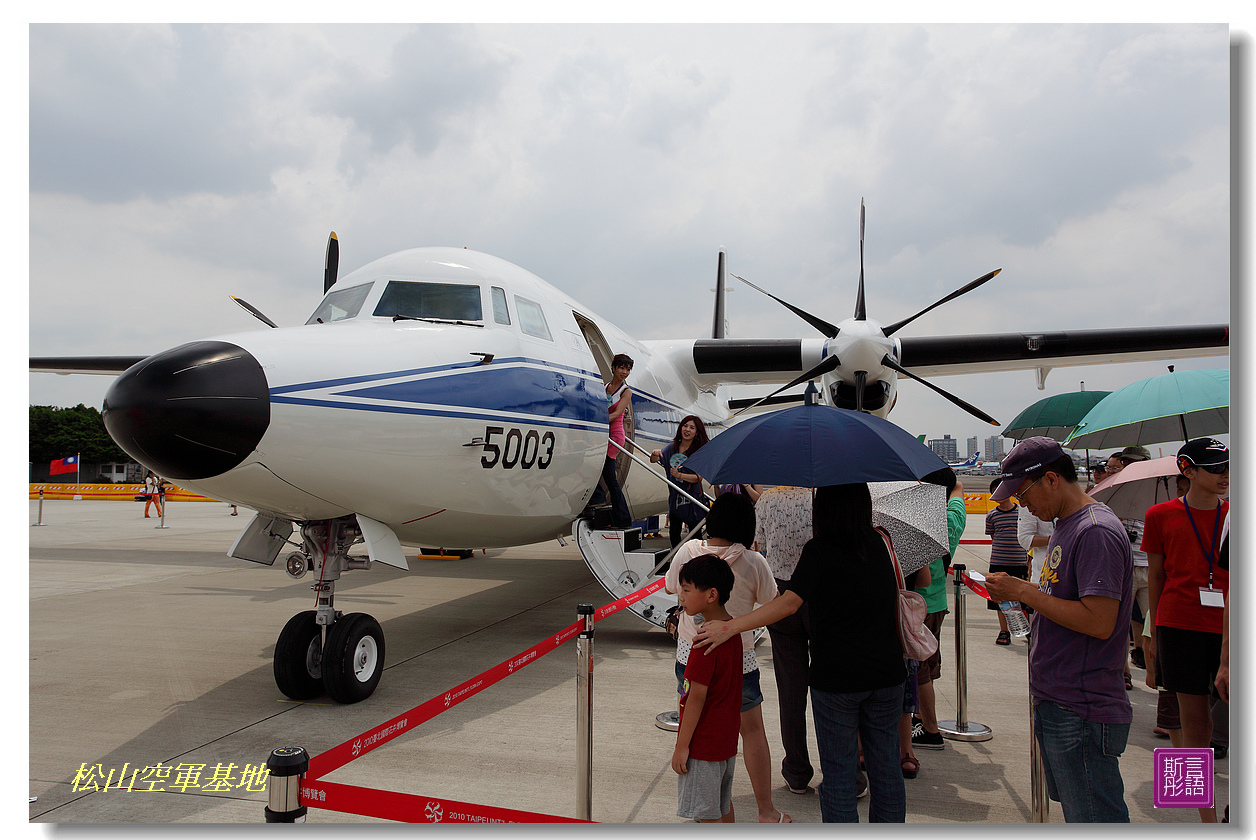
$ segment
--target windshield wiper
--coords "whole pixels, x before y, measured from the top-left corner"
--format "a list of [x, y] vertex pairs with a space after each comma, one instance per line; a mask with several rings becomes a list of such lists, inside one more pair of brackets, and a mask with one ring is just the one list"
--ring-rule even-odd
[[443, 319], [427, 318], [396, 314], [392, 316], [392, 321], [405, 320], [420, 321], [437, 324], [444, 324], [483, 327], [483, 323], [474, 323], [451, 319]]

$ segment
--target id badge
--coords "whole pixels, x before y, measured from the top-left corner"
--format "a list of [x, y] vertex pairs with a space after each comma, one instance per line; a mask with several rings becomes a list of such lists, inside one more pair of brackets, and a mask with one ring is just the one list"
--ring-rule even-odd
[[1208, 587], [1199, 587], [1201, 605], [1207, 607], [1224, 608], [1224, 595], [1222, 591], [1213, 589]]

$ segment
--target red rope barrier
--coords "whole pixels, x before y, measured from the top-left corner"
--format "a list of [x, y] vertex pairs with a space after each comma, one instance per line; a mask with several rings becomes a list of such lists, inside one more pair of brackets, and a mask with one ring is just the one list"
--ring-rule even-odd
[[340, 784], [325, 780], [307, 780], [302, 781], [300, 793], [302, 804], [327, 810], [404, 822], [491, 823], [535, 823], [552, 822], [577, 823], [585, 821], [572, 818], [542, 814], [457, 801]]
[[[323, 781], [321, 777], [372, 751], [469, 698], [556, 649], [579, 634], [584, 622], [577, 621], [528, 649], [466, 681], [458, 686], [310, 759], [309, 769], [301, 784], [301, 803], [306, 806], [395, 820], [414, 822], [583, 822], [572, 819], [372, 789], [349, 786]], [[659, 579], [597, 610], [593, 619], [598, 622], [664, 587], [664, 579]], [[440, 809], [441, 817], [433, 818], [436, 808]]]

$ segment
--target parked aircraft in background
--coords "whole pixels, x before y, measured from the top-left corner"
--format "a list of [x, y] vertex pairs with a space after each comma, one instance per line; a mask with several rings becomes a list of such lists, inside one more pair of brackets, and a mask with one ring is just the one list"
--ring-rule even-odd
[[[406, 569], [402, 544], [457, 549], [525, 544], [567, 535], [593, 493], [607, 451], [608, 420], [605, 387], [616, 352], [635, 358], [626, 424], [629, 440], [647, 452], [671, 439], [680, 418], [696, 413], [715, 434], [734, 421], [721, 384], [799, 384], [818, 379], [825, 403], [887, 415], [895, 403], [897, 378], [1011, 369], [1047, 370], [1059, 366], [1218, 355], [1229, 345], [1227, 325], [911, 338], [897, 332], [924, 312], [988, 281], [994, 271], [905, 320], [886, 327], [865, 315], [862, 269], [854, 317], [834, 325], [784, 303], [825, 335], [815, 339], [675, 339], [642, 342], [524, 269], [486, 254], [458, 248], [422, 247], [382, 257], [337, 280], [338, 240], [329, 240], [323, 297], [304, 325], [280, 327], [245, 305], [273, 327], [197, 340], [150, 356], [31, 358], [31, 371], [117, 374], [104, 400], [103, 415], [110, 434], [137, 462], [191, 490], [257, 511], [228, 554], [270, 565], [285, 551], [284, 567], [295, 577], [314, 572], [316, 608], [295, 615], [280, 632], [274, 655], [274, 675], [281, 692], [300, 701], [326, 692], [338, 702], [356, 702], [372, 694], [383, 670], [384, 636], [374, 617], [335, 609], [335, 585], [343, 573], [379, 562]], [[667, 486], [624, 456], [618, 466], [620, 480], [637, 519], [666, 510]], [[939, 394], [992, 422], [977, 408], [927, 382]], [[360, 544], [367, 557], [349, 555]], [[722, 254], [717, 283], [724, 283]]]

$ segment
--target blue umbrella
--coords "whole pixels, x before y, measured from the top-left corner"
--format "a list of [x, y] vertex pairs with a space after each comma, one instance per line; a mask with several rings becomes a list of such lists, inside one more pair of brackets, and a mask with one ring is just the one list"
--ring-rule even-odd
[[685, 462], [685, 469], [696, 473], [711, 483], [755, 483], [813, 487], [873, 481], [917, 480], [948, 465], [935, 453], [894, 423], [870, 414], [823, 405], [804, 405], [751, 417], [718, 434]]

